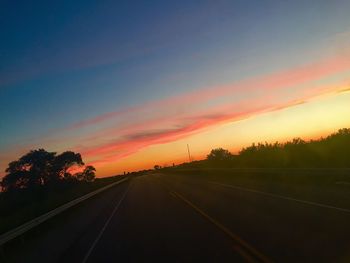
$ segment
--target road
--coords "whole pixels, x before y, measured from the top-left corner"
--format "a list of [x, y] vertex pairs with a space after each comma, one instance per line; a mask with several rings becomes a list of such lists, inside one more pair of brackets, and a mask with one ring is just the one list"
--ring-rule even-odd
[[179, 175], [166, 175], [158, 173], [136, 177], [103, 193], [48, 222], [28, 235], [20, 242], [5, 253], [4, 259], [8, 262], [350, 262], [350, 229], [348, 225], [350, 217], [350, 210], [340, 207], [265, 192], [255, 189], [232, 185], [226, 181], [212, 181], [202, 178]]

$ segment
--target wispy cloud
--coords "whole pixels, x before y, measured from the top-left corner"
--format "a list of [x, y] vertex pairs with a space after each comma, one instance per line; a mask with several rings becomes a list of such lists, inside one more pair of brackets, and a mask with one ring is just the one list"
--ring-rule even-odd
[[[337, 92], [344, 92], [348, 90], [344, 84], [344, 78], [337, 79], [336, 75], [350, 70], [350, 59], [345, 56], [329, 58], [310, 64], [261, 76], [247, 79], [223, 86], [204, 88], [156, 101], [146, 103], [114, 112], [107, 113], [85, 120], [78, 122], [43, 140], [50, 146], [55, 142], [63, 141], [72, 146], [72, 150], [79, 151], [92, 165], [101, 166], [119, 160], [151, 145], [168, 143], [203, 131], [217, 125], [240, 120], [266, 112], [279, 110], [302, 104], [320, 95]], [[321, 80], [327, 80], [324, 84]]]
[[153, 112], [161, 108], [168, 111], [172, 109], [178, 111], [183, 107], [189, 107], [194, 108], [199, 106], [203, 103], [227, 96], [235, 96], [240, 97], [254, 93], [269, 93], [275, 90], [286, 89], [291, 87], [320, 79], [335, 74], [345, 71], [350, 69], [350, 56], [335, 56], [295, 68], [242, 80], [228, 85], [205, 88], [189, 92], [161, 100], [153, 101], [140, 105], [113, 112], [109, 112], [71, 125], [68, 129], [79, 129], [91, 125], [95, 125], [115, 119], [129, 116], [136, 113], [145, 112]]
[[248, 118], [262, 113], [280, 110], [295, 106], [301, 105], [321, 94], [309, 95], [305, 96], [300, 99], [281, 101], [283, 102], [267, 101], [261, 104], [257, 99], [249, 109], [233, 110], [240, 105], [227, 105], [225, 109], [221, 106], [222, 113], [204, 113], [200, 115], [177, 119], [174, 123], [176, 123], [176, 127], [168, 128], [164, 125], [165, 129], [153, 129], [146, 126], [141, 129], [130, 130], [126, 133], [122, 135], [116, 136], [117, 138], [106, 143], [90, 147], [83, 147], [78, 149], [83, 155], [94, 159], [94, 165], [103, 165], [107, 163], [114, 162], [139, 151], [151, 145], [167, 143], [181, 139], [190, 135], [198, 133], [211, 127]]

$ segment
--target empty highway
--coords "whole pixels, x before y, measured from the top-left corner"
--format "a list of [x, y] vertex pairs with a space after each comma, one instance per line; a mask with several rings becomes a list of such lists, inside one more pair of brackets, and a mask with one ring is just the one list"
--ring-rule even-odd
[[154, 173], [133, 178], [111, 189], [56, 217], [25, 236], [4, 253], [5, 262], [349, 262], [350, 232], [348, 225], [350, 218], [350, 209], [342, 207], [301, 199], [295, 196], [263, 191], [251, 186], [238, 186], [223, 180], [212, 181], [207, 178], [193, 177], [179, 174], [173, 175]]

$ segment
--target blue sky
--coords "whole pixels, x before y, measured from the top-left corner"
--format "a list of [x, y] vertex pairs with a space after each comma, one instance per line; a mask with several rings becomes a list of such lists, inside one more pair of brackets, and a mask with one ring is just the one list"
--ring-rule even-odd
[[[34, 138], [40, 143], [40, 139], [58, 129], [64, 129], [78, 122], [108, 113], [125, 109], [152, 101], [156, 101], [195, 91], [199, 93], [204, 89], [264, 75], [310, 63], [338, 53], [340, 36], [349, 31], [350, 21], [348, 17], [350, 1], [48, 1], [4, 1], [0, 11], [0, 99], [1, 133], [0, 148], [7, 150], [18, 148]], [[95, 130], [100, 127], [91, 127], [77, 132], [75, 136], [89, 129]], [[244, 95], [236, 93], [237, 98]]]

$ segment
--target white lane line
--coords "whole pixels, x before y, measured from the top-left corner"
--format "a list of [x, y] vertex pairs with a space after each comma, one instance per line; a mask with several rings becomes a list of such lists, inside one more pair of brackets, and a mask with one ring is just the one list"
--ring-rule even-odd
[[342, 208], [334, 206], [324, 204], [320, 203], [314, 202], [298, 199], [293, 198], [275, 194], [270, 193], [256, 190], [253, 189], [240, 187], [231, 185], [214, 182], [209, 182], [209, 183], [222, 186], [225, 187], [236, 189], [243, 191], [250, 192], [267, 196], [286, 200], [291, 201], [293, 201], [305, 204], [319, 207], [336, 210], [348, 213], [350, 213], [350, 209]]
[[103, 227], [99, 233], [95, 240], [88, 251], [83, 260], [82, 263], [86, 263], [88, 259], [98, 242], [102, 236], [108, 225], [115, 214], [119, 208], [122, 202], [125, 198], [128, 191], [129, 191], [130, 186], [130, 184], [117, 204], [113, 210], [111, 214], [105, 223]]

